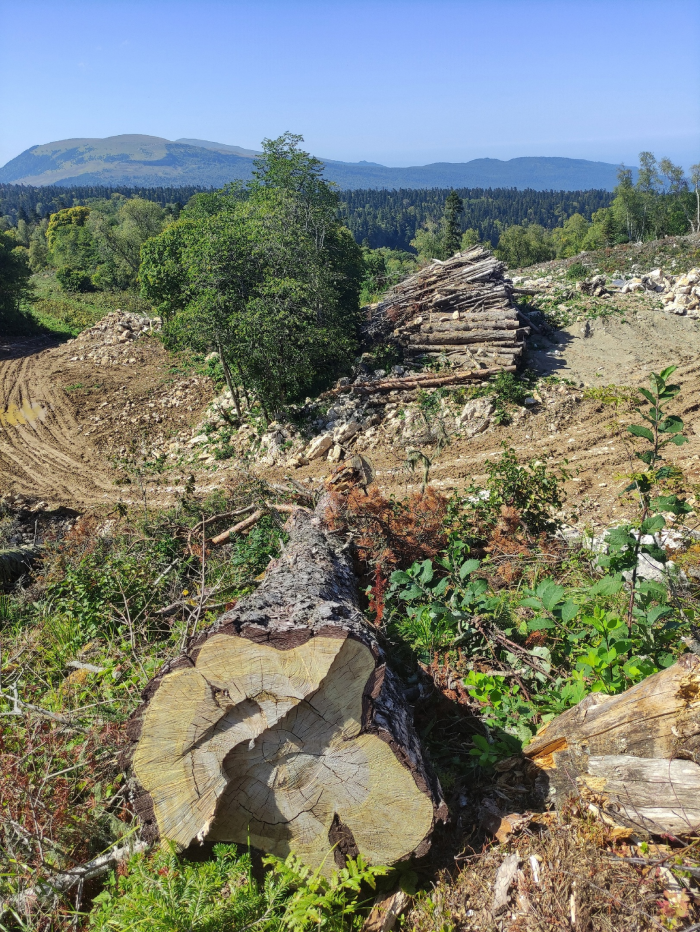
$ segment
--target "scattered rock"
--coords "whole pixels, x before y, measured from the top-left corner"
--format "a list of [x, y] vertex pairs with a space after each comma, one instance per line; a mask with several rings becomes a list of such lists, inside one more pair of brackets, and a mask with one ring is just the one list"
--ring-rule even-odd
[[323, 434], [313, 439], [305, 453], [306, 458], [310, 461], [320, 458], [326, 454], [333, 445], [333, 437], [329, 434]]

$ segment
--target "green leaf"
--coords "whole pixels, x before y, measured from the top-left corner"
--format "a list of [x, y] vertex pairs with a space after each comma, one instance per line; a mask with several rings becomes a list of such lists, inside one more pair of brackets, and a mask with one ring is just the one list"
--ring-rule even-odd
[[677, 515], [687, 513], [692, 510], [685, 500], [674, 494], [674, 495], [663, 496], [653, 499], [651, 503], [653, 507], [666, 512], [670, 512]]
[[580, 607], [570, 600], [562, 605], [561, 614], [561, 618], [564, 623], [567, 623], [573, 619], [578, 613]]
[[539, 584], [536, 590], [536, 595], [541, 599], [544, 606], [547, 611], [552, 611], [557, 604], [565, 596], [565, 588], [557, 584], [551, 579], [546, 579]]
[[670, 415], [658, 425], [659, 432], [670, 433], [680, 433], [683, 429], [683, 421], [678, 417], [674, 415]]
[[652, 393], [648, 390], [644, 388], [640, 388], [639, 391], [649, 403], [653, 406], [656, 404], [656, 399]]
[[660, 605], [653, 607], [646, 612], [646, 617], [649, 624], [652, 624], [662, 617], [671, 613], [673, 609], [667, 605]]
[[470, 559], [465, 562], [461, 567], [459, 571], [460, 578], [464, 580], [466, 576], [472, 573], [478, 569], [480, 565], [480, 561], [476, 559]]
[[611, 596], [617, 594], [623, 586], [623, 582], [622, 577], [618, 574], [613, 575], [605, 575], [594, 584], [588, 591], [589, 596]]
[[607, 544], [616, 549], [623, 547], [634, 547], [636, 542], [634, 537], [631, 535], [629, 526], [623, 526], [611, 529], [606, 535], [605, 540]]
[[662, 529], [667, 525], [662, 515], [654, 515], [643, 522], [640, 529], [641, 535], [652, 534]]
[[425, 560], [421, 565], [420, 573], [418, 577], [418, 581], [423, 584], [431, 582], [434, 574], [432, 563], [430, 560]]
[[390, 577], [390, 583], [393, 585], [403, 584], [407, 584], [412, 581], [411, 577], [404, 571], [397, 570], [392, 573]]
[[537, 631], [545, 629], [552, 629], [556, 626], [550, 619], [540, 616], [528, 621], [528, 631]]
[[656, 561], [665, 564], [668, 558], [666, 552], [662, 548], [655, 544], [644, 544], [641, 548], [641, 552], [646, 554]]
[[674, 436], [670, 438], [670, 442], [678, 446], [683, 445], [689, 442], [685, 436], [679, 434]]
[[651, 465], [658, 457], [651, 450], [647, 450], [647, 451], [635, 453], [636, 458], [637, 458], [647, 465]]
[[665, 382], [677, 369], [679, 367], [676, 365], [671, 365], [663, 370], [657, 377]]
[[627, 427], [627, 431], [632, 435], [644, 438], [651, 442], [654, 442], [654, 436], [651, 430], [639, 425], [631, 425]]

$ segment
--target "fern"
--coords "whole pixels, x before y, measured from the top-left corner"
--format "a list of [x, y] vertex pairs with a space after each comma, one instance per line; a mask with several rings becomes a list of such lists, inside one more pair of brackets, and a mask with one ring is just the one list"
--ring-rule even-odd
[[95, 932], [245, 932], [254, 928], [260, 932], [304, 932], [311, 929], [323, 929], [329, 932], [350, 932], [362, 918], [362, 891], [375, 888], [377, 878], [387, 873], [389, 868], [369, 866], [361, 856], [327, 877], [322, 874], [323, 866], [313, 872], [292, 854], [285, 860], [267, 856], [264, 863], [269, 868], [261, 885], [252, 876], [250, 854], [239, 854], [235, 845], [215, 845], [213, 860], [200, 863], [188, 862], [178, 857], [172, 844], [165, 844], [150, 855], [139, 854], [131, 858], [126, 869], [110, 878], [105, 889], [95, 899], [87, 927]]

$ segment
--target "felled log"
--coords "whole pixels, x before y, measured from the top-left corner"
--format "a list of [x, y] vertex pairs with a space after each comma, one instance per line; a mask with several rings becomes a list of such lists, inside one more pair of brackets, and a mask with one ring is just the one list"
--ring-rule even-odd
[[148, 839], [170, 838], [183, 848], [197, 841], [247, 843], [282, 857], [293, 851], [313, 868], [323, 864], [325, 870], [360, 852], [373, 863], [390, 863], [427, 852], [435, 823], [447, 816], [439, 785], [427, 767], [399, 680], [387, 666], [383, 652], [359, 610], [355, 579], [347, 554], [333, 548], [317, 515], [297, 510], [289, 519], [290, 539], [282, 555], [271, 564], [260, 587], [189, 644], [186, 653], [164, 667], [145, 690], [144, 701], [126, 727], [132, 744], [126, 760], [139, 787], [134, 803]]
[[17, 547], [12, 549], [0, 550], [0, 589], [9, 589], [23, 576], [30, 572], [32, 564], [37, 559], [38, 551], [35, 547]]
[[594, 693], [543, 727], [523, 752], [536, 765], [549, 792], [559, 804], [572, 794], [578, 794], [601, 811], [608, 820], [642, 833], [679, 835], [697, 832], [700, 824], [700, 657], [687, 653], [674, 665], [650, 677], [617, 696]]
[[516, 371], [517, 365], [454, 371], [444, 375], [440, 375], [431, 372], [412, 375], [344, 386], [328, 390], [319, 398], [326, 398], [348, 393], [366, 395], [395, 391], [408, 391], [436, 387], [470, 381], [483, 381], [502, 371]]

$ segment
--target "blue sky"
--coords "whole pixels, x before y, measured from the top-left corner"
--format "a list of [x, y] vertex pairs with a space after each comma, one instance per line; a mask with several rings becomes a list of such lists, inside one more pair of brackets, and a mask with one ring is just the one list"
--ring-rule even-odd
[[634, 164], [641, 148], [688, 165], [700, 161], [700, 1], [691, 0], [521, 0], [269, 0], [0, 0], [0, 165], [32, 145], [68, 138], [141, 133], [169, 138], [192, 137], [257, 148], [263, 136], [273, 137], [288, 129], [304, 135], [307, 148], [319, 156], [350, 161], [365, 159], [395, 165], [529, 155], [556, 155]]

